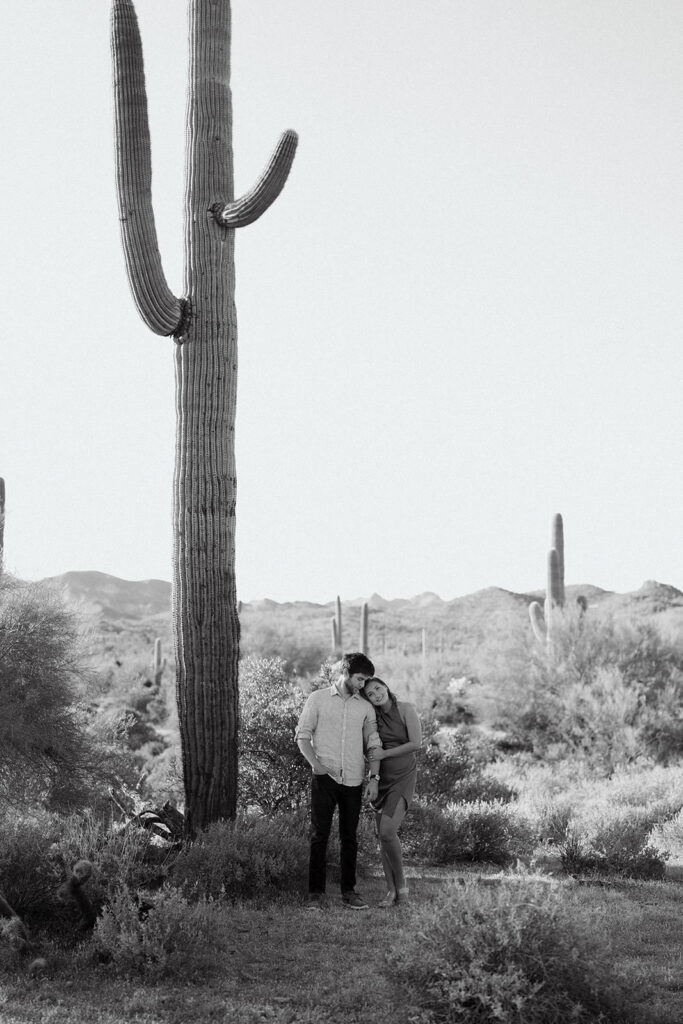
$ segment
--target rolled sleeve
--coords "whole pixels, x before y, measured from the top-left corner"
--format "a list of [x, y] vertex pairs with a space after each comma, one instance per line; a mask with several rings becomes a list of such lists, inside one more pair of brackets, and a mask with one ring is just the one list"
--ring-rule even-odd
[[310, 695], [305, 704], [298, 721], [295, 733], [295, 739], [297, 742], [302, 739], [312, 741], [315, 728], [317, 721], [317, 710]]
[[365, 753], [369, 753], [371, 750], [382, 746], [377, 727], [376, 717], [373, 711], [366, 719], [363, 726], [363, 736]]

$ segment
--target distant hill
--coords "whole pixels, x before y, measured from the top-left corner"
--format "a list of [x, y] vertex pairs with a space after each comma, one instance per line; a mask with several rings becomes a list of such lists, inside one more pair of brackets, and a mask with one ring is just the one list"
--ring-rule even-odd
[[[371, 629], [380, 634], [419, 634], [425, 629], [457, 644], [459, 635], [471, 636], [509, 627], [513, 622], [526, 621], [528, 604], [534, 600], [543, 600], [544, 592], [516, 593], [496, 587], [491, 587], [447, 601], [429, 591], [411, 598], [387, 600], [375, 593], [367, 599], [359, 598], [342, 602], [345, 645], [353, 648], [353, 638], [359, 636], [360, 608], [364, 599], [369, 603]], [[128, 581], [96, 571], [66, 573], [43, 581], [61, 590], [91, 623], [109, 623], [119, 631], [127, 627], [159, 626], [170, 618], [171, 584], [162, 580]], [[589, 606], [619, 617], [653, 617], [667, 627], [683, 630], [683, 593], [673, 586], [650, 580], [635, 592], [620, 594], [591, 585], [569, 585], [566, 589], [568, 603], [583, 595]], [[265, 599], [242, 605], [242, 627], [248, 633], [250, 625], [264, 627], [299, 640], [316, 638], [326, 644], [331, 632], [329, 625], [334, 612], [334, 600], [322, 605], [303, 600], [281, 603]]]
[[138, 621], [159, 616], [167, 617], [170, 613], [171, 585], [167, 581], [157, 580], [129, 581], [96, 571], [68, 572], [59, 576], [46, 578], [42, 582], [61, 590], [67, 599], [78, 607], [86, 618], [95, 620], [102, 619], [117, 623], [126, 620]]

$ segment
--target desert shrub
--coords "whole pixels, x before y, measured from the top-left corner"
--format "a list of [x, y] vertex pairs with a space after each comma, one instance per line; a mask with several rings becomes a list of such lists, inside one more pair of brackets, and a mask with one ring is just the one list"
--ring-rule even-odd
[[39, 584], [25, 584], [2, 575], [0, 579], [0, 801], [24, 807], [41, 803], [61, 809], [85, 805], [113, 772], [107, 751], [88, 732], [85, 713], [78, 700], [78, 689], [83, 685], [86, 674], [78, 620], [56, 593]]
[[190, 901], [177, 889], [170, 887], [155, 893], [145, 893], [141, 896], [121, 885], [113, 895], [96, 924], [93, 936], [93, 944], [99, 959], [104, 960], [123, 973], [141, 974], [151, 979], [172, 976], [177, 979], [192, 979], [225, 970], [225, 962], [230, 944], [235, 942], [231, 922], [223, 907], [209, 898], [201, 898]]
[[[505, 783], [485, 773], [484, 768], [491, 759], [494, 750], [464, 726], [439, 733], [438, 743], [428, 743], [419, 760], [418, 768], [417, 791], [421, 800], [443, 806], [454, 801], [509, 800], [514, 797], [514, 791]], [[427, 720], [425, 731], [427, 735], [436, 731]]]
[[279, 894], [303, 891], [308, 863], [308, 843], [305, 818], [300, 815], [279, 815], [274, 818], [244, 815], [233, 822], [216, 822], [199, 834], [195, 841], [184, 846], [174, 863], [171, 877], [172, 883], [188, 895], [215, 898], [223, 896], [229, 899], [268, 898]]
[[250, 629], [245, 632], [244, 640], [241, 646], [245, 657], [266, 661], [281, 660], [286, 676], [304, 679], [317, 674], [320, 666], [329, 653], [328, 647], [318, 642], [304, 639], [263, 624], [257, 631]]
[[408, 984], [416, 1001], [424, 1008], [424, 1024], [449, 1021], [453, 1024], [553, 1024], [626, 1023], [629, 1019], [623, 1008], [620, 992], [626, 981], [612, 973], [607, 935], [597, 919], [573, 904], [568, 894], [556, 884], [517, 873], [487, 885], [468, 879], [446, 883], [439, 902], [418, 908], [408, 929], [402, 931], [392, 946], [388, 959], [392, 977], [399, 976]]
[[653, 845], [648, 838], [654, 826], [669, 817], [666, 810], [629, 807], [618, 807], [611, 810], [605, 808], [590, 822], [571, 821], [566, 827], [565, 834], [558, 844], [563, 870], [570, 875], [596, 874], [635, 878], [660, 879], [664, 877], [668, 854]]
[[547, 799], [537, 806], [537, 817], [536, 828], [539, 841], [553, 845], [560, 845], [567, 835], [574, 811], [574, 804], [572, 800], [564, 795]]
[[5, 814], [0, 821], [0, 889], [7, 900], [22, 918], [27, 918], [32, 924], [54, 914], [58, 905], [57, 892], [65, 877], [62, 864], [51, 848], [59, 826], [59, 819], [53, 814], [40, 812], [35, 816], [27, 817], [10, 813]]
[[683, 860], [683, 809], [670, 819], [659, 823], [653, 828], [650, 838], [651, 842], [658, 848], [663, 850], [678, 861]]
[[507, 698], [501, 720], [513, 739], [542, 757], [579, 757], [607, 774], [649, 755], [665, 763], [683, 754], [683, 714], [680, 697], [683, 692], [683, 650], [672, 641], [665, 640], [652, 625], [644, 623], [617, 623], [604, 617], [568, 609], [558, 622], [551, 648], [528, 644], [522, 649], [510, 653], [511, 675], [505, 690]]
[[306, 802], [310, 788], [310, 767], [301, 754], [295, 742], [295, 729], [305, 699], [298, 684], [291, 684], [287, 678], [283, 661], [279, 658], [263, 659], [249, 657], [242, 662], [240, 668], [240, 727], [239, 738], [240, 760], [240, 801], [243, 806], [255, 805], [267, 814], [298, 807]]
[[402, 842], [407, 855], [431, 864], [450, 864], [458, 862], [483, 862], [504, 865], [532, 854], [536, 836], [531, 824], [511, 806], [501, 801], [481, 802], [465, 804], [450, 804], [445, 807], [416, 803], [404, 821], [401, 832]]
[[45, 811], [28, 816], [8, 812], [0, 822], [0, 888], [11, 906], [33, 926], [50, 932], [76, 929], [79, 923], [79, 915], [75, 908], [65, 904], [61, 888], [70, 875], [72, 866], [79, 860], [89, 860], [93, 866], [93, 874], [86, 886], [86, 892], [94, 907], [98, 910], [121, 885], [134, 889], [158, 885], [165, 879], [173, 851], [167, 844], [158, 844], [151, 833], [135, 825], [123, 825], [100, 819], [89, 812], [62, 817]]

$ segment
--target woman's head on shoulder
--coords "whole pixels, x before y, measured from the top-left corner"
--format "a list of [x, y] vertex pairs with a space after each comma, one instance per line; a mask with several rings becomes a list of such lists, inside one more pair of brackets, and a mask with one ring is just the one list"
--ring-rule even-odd
[[391, 703], [396, 703], [397, 698], [391, 691], [386, 683], [378, 677], [374, 676], [366, 681], [361, 691], [361, 695], [372, 704], [376, 707], [387, 706]]

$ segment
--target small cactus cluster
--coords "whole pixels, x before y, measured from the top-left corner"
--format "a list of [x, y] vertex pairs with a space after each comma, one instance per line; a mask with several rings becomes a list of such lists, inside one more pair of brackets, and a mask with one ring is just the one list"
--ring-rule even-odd
[[73, 865], [70, 876], [59, 891], [59, 896], [64, 903], [73, 903], [77, 908], [82, 919], [82, 927], [87, 930], [95, 926], [97, 915], [89, 898], [82, 888], [92, 875], [92, 863], [82, 858]]
[[543, 608], [536, 600], [530, 604], [529, 611], [532, 628], [537, 639], [542, 643], [551, 643], [554, 624], [565, 605], [564, 537], [562, 516], [558, 513], [553, 517], [551, 549], [548, 554], [547, 581], [546, 597]]

